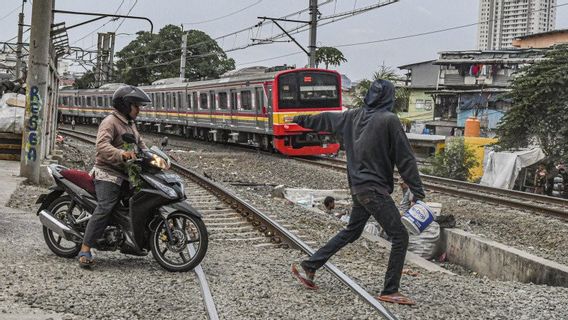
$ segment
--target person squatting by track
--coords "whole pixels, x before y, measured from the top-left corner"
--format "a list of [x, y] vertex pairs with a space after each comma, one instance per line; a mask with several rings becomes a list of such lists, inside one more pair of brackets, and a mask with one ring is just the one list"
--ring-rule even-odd
[[413, 300], [399, 293], [399, 287], [408, 245], [409, 236], [401, 221], [400, 213], [390, 195], [393, 191], [394, 185], [393, 171], [395, 164], [402, 178], [408, 186], [415, 200], [422, 200], [425, 196], [416, 161], [405, 133], [399, 119], [392, 111], [394, 105], [395, 87], [391, 82], [384, 80], [375, 80], [364, 98], [364, 106], [341, 113], [326, 112], [315, 115], [298, 115], [293, 118], [293, 122], [303, 127], [317, 131], [331, 132], [341, 137], [345, 147], [347, 158], [348, 180], [353, 201], [353, 207], [348, 225], [308, 259], [301, 262], [301, 270], [292, 264], [292, 273], [308, 288], [317, 289], [314, 279], [316, 271], [324, 265], [328, 259], [346, 245], [353, 242], [360, 237], [369, 218], [373, 216], [392, 240], [392, 247], [385, 276], [384, 288], [377, 298], [382, 301], [403, 304], [415, 304]]

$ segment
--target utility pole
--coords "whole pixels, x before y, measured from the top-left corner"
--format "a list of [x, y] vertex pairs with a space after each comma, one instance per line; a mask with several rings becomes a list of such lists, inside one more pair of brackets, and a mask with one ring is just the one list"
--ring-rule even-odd
[[27, 0], [23, 0], [22, 3], [22, 10], [20, 14], [19, 13], [18, 28], [18, 38], [17, 42], [16, 59], [16, 66], [15, 75], [16, 79], [19, 79], [21, 75], [22, 59], [23, 34], [24, 16], [24, 4]]
[[20, 175], [29, 179], [32, 183], [39, 184], [40, 176], [40, 165], [43, 158], [44, 143], [49, 143], [44, 134], [46, 126], [44, 122], [45, 115], [48, 105], [48, 90], [50, 57], [49, 53], [51, 40], [50, 34], [52, 19], [53, 0], [33, 1], [32, 10], [31, 28], [27, 84], [27, 93], [25, 116], [22, 140], [22, 147]]
[[182, 51], [180, 63], [180, 81], [183, 81], [185, 78], [185, 71], [187, 55], [187, 39], [188, 35], [184, 32], [183, 36], [182, 37]]
[[310, 23], [309, 44], [308, 49], [309, 47], [309, 67], [314, 69], [315, 65], [316, 40], [317, 38], [317, 29], [318, 7], [318, 0], [309, 0]]

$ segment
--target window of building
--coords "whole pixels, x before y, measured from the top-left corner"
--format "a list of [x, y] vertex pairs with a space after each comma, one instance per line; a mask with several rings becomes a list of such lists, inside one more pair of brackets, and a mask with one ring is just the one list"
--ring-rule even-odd
[[200, 96], [200, 109], [208, 109], [208, 97], [207, 93], [201, 93]]
[[416, 99], [415, 106], [415, 107], [417, 110], [420, 109], [424, 109], [425, 104], [425, 100], [423, 99]]
[[244, 90], [246, 91], [241, 91], [241, 108], [244, 110], [252, 110], [252, 94], [250, 90]]
[[424, 107], [424, 109], [428, 111], [432, 110], [433, 106], [433, 101], [431, 100], [425, 100]]
[[228, 109], [228, 96], [227, 92], [220, 92], [218, 93], [219, 105], [219, 109]]

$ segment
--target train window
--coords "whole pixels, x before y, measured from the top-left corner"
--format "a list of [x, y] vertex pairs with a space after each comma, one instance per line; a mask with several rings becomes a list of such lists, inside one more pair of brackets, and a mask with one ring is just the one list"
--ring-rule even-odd
[[272, 86], [268, 86], [267, 93], [268, 106], [271, 107], [272, 107], [272, 95], [273, 93]]
[[241, 108], [244, 110], [252, 110], [252, 94], [250, 90], [244, 90], [246, 91], [241, 91], [240, 97], [241, 103]]
[[228, 109], [228, 96], [227, 92], [220, 92], [218, 93], [219, 105], [219, 109]]
[[81, 106], [86, 106], [86, 98], [87, 97], [83, 96], [81, 98]]
[[207, 93], [200, 93], [200, 109], [208, 109], [208, 97]]
[[166, 107], [166, 94], [162, 92], [161, 94], [160, 92], [160, 107], [163, 109], [167, 108]]
[[257, 111], [262, 110], [262, 108], [264, 105], [264, 95], [263, 88], [261, 87], [256, 87], [255, 90], [255, 99], [256, 109]]
[[183, 105], [183, 100], [184, 94], [183, 96], [182, 92], [177, 92], [177, 109], [182, 109]]
[[74, 97], [74, 105], [76, 106], [80, 105], [80, 97]]
[[97, 99], [97, 107], [103, 107], [104, 105], [103, 101], [103, 97], [102, 96], [98, 96]]
[[279, 79], [279, 108], [321, 108], [340, 107], [339, 90], [339, 84], [337, 75], [332, 73], [307, 71], [284, 74]]
[[238, 99], [237, 92], [235, 90], [231, 90], [231, 109], [233, 110], [237, 110], [238, 108]]
[[216, 108], [216, 104], [215, 93], [214, 91], [210, 91], [210, 98], [211, 110], [217, 109]]
[[93, 105], [92, 102], [92, 97], [88, 96], [90, 97], [87, 97], [86, 104], [87, 106], [91, 106]]
[[198, 101], [197, 92], [192, 92], [192, 108], [197, 109], [198, 103]]

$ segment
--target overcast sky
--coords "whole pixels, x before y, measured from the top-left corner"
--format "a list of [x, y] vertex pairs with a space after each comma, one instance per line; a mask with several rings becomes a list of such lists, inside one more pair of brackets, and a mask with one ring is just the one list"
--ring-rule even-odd
[[[207, 1], [187, 0], [99, 0], [95, 1], [75, 0], [56, 0], [56, 9], [65, 10], [127, 14], [147, 17], [154, 22], [154, 33], [167, 24], [184, 25], [184, 29], [199, 29], [216, 38], [253, 26], [259, 22], [258, 16], [278, 17], [307, 8], [309, 0], [211, 0]], [[477, 22], [479, 0], [402, 0], [397, 2], [350, 18], [323, 26], [318, 29], [317, 46], [336, 46], [401, 37], [469, 24]], [[337, 69], [354, 80], [370, 77], [379, 65], [397, 66], [436, 58], [439, 51], [476, 49], [477, 25], [445, 32], [368, 44], [340, 47], [348, 61]], [[273, 66], [286, 63], [304, 67], [308, 60], [303, 53], [275, 59], [260, 61], [301, 51], [294, 43], [278, 42], [229, 52], [229, 56], [235, 59], [237, 67], [257, 65]], [[111, 21], [107, 19], [69, 30], [70, 45], [96, 49], [96, 32], [117, 31], [117, 50], [136, 37], [132, 34], [140, 30], [149, 31], [149, 23], [137, 20]], [[0, 0], [0, 41], [6, 41], [17, 34], [17, 10], [10, 12], [21, 4], [21, 0]], [[250, 37], [266, 38], [279, 32], [275, 26], [266, 25], [261, 28], [220, 39], [219, 43], [223, 49], [228, 50], [250, 43]], [[377, 0], [338, 0], [319, 7], [323, 16], [343, 12], [377, 3]], [[568, 28], [568, 6], [557, 8], [556, 29]], [[64, 22], [69, 26], [86, 20], [90, 17], [56, 14], [55, 22]], [[308, 47], [308, 31], [294, 35], [301, 44]], [[31, 19], [31, 5], [29, 0], [25, 10], [27, 24]], [[290, 17], [292, 19], [304, 20], [308, 18], [307, 13]], [[285, 23], [287, 29], [298, 24]], [[568, 3], [568, 0], [558, 0], [558, 4]]]

